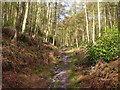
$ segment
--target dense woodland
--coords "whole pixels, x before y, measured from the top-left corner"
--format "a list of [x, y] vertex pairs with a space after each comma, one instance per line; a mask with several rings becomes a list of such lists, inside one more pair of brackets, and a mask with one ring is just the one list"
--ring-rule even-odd
[[[120, 29], [120, 2], [99, 2], [99, 0], [96, 2], [85, 2], [87, 1], [79, 2], [75, 1], [71, 2], [60, 1], [52, 2], [44, 2], [40, 0], [39, 2], [2, 2], [2, 34], [3, 38], [2, 42], [3, 48], [3, 87], [5, 88], [7, 87], [12, 88], [17, 87], [38, 88], [82, 88], [118, 88], [120, 84], [118, 79], [119, 67], [118, 61], [120, 60], [120, 35], [119, 37]], [[52, 79], [58, 74], [54, 74], [58, 71], [61, 73], [59, 69], [68, 72], [59, 78], [63, 78], [65, 76], [66, 83], [59, 79]], [[57, 67], [56, 71], [52, 68]], [[52, 80], [56, 82], [51, 84]], [[69, 85], [67, 86], [66, 82], [69, 82]], [[70, 60], [72, 62], [66, 62]], [[61, 84], [64, 84], [63, 87]]]

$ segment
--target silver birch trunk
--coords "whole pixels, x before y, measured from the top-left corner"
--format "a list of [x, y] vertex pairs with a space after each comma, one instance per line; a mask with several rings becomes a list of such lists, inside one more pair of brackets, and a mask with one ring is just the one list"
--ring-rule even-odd
[[22, 28], [22, 33], [24, 33], [25, 32], [26, 22], [28, 14], [28, 8], [29, 4], [30, 3], [26, 2], [26, 8], [24, 18]]
[[95, 26], [94, 19], [95, 21], [94, 13], [94, 9], [93, 11], [93, 25], [92, 38], [93, 43], [95, 46]]
[[88, 23], [88, 16], [86, 6], [86, 2], [85, 4], [85, 10], [86, 22], [86, 27], [87, 39], [88, 43], [89, 41], [89, 36]]
[[98, 20], [99, 32], [99, 38], [101, 35], [101, 28], [100, 15], [100, 9], [99, 0], [98, 1]]

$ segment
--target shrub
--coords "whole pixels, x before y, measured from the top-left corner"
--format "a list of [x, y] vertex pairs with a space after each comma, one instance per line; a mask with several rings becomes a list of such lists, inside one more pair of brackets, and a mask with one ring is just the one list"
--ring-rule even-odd
[[101, 57], [104, 61], [108, 62], [110, 61], [118, 58], [118, 54], [120, 53], [120, 48], [119, 50], [120, 43], [119, 43], [120, 41], [119, 32], [117, 28], [117, 27], [114, 26], [113, 28], [108, 30], [104, 31], [103, 35], [98, 39], [96, 43], [97, 43], [97, 44], [93, 46], [94, 45], [88, 45], [88, 48], [87, 46], [89, 56], [88, 57], [92, 64], [95, 64], [97, 60], [99, 60]]

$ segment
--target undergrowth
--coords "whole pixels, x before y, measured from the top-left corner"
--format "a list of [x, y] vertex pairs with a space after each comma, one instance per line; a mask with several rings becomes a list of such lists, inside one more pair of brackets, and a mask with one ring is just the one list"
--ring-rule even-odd
[[120, 42], [119, 44], [120, 40], [119, 32], [117, 28], [117, 27], [114, 26], [113, 28], [108, 30], [104, 31], [103, 35], [98, 39], [96, 43], [98, 44], [95, 45], [89, 44], [88, 47], [87, 46], [89, 56], [88, 57], [91, 62], [91, 63], [93, 66], [96, 62], [97, 61], [101, 59], [107, 62], [110, 62], [111, 61], [119, 58], [118, 54], [120, 53], [120, 48], [119, 50]]

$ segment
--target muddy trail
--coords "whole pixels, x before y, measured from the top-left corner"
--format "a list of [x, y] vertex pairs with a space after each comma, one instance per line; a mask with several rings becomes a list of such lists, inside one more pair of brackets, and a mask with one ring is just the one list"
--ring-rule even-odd
[[54, 72], [55, 74], [53, 78], [51, 83], [50, 84], [48, 88], [50, 89], [48, 90], [51, 90], [53, 88], [62, 88], [67, 89], [69, 86], [68, 78], [68, 74], [67, 70], [69, 65], [71, 56], [67, 53], [66, 52], [62, 52], [61, 55], [61, 60], [57, 62], [54, 66]]

